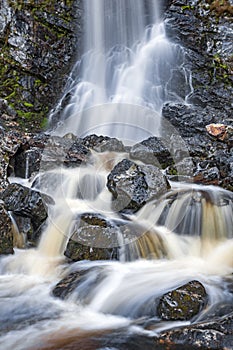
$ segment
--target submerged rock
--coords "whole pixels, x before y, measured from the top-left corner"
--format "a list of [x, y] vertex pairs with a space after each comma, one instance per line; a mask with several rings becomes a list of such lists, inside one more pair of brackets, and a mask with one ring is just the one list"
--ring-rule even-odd
[[14, 253], [13, 246], [13, 235], [14, 237], [13, 231], [12, 222], [10, 217], [6, 210], [6, 209], [3, 203], [0, 203], [0, 225], [1, 229], [0, 234], [0, 255], [3, 254], [12, 254]]
[[[100, 267], [94, 267], [90, 268], [73, 272], [69, 274], [60, 281], [57, 284], [54, 288], [52, 292], [53, 295], [62, 299], [66, 299], [70, 297], [70, 295], [76, 291], [77, 295], [77, 299], [83, 303], [88, 303], [89, 296], [92, 292], [93, 288], [99, 283], [100, 283], [104, 276], [105, 275], [101, 274], [102, 268]], [[78, 289], [78, 287], [82, 287], [82, 284], [85, 285], [85, 288]]]
[[167, 180], [157, 167], [150, 165], [140, 166], [133, 162], [127, 159], [124, 159], [114, 167], [114, 168], [108, 176], [107, 186], [113, 197], [112, 207], [114, 211], [123, 212], [128, 211], [135, 212], [141, 208], [146, 202], [166, 192], [169, 187]]
[[170, 292], [169, 292], [162, 297], [159, 302], [157, 310], [160, 318], [164, 320], [190, 320], [196, 315], [205, 307], [206, 303], [207, 295], [205, 289], [201, 283], [197, 281], [192, 281]]

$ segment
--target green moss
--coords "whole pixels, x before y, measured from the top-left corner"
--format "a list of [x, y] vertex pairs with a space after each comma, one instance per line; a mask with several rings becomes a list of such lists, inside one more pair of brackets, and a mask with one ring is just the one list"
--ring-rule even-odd
[[40, 125], [42, 130], [43, 130], [47, 129], [48, 125], [48, 118], [46, 117], [45, 116], [42, 120]]
[[193, 10], [194, 8], [194, 6], [190, 5], [183, 5], [185, 6], [181, 6], [182, 11], [189, 10]]
[[32, 108], [33, 106], [33, 104], [27, 102], [23, 102], [23, 105], [26, 107]]
[[32, 112], [26, 112], [22, 110], [16, 110], [16, 111], [18, 115], [18, 116], [22, 117], [26, 119], [31, 119], [33, 114]]

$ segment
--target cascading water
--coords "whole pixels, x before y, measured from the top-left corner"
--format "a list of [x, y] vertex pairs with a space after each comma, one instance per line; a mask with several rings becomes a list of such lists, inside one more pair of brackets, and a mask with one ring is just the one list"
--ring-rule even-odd
[[[183, 49], [178, 45], [173, 44], [166, 38], [164, 25], [159, 16], [160, 9], [158, 1], [144, 2], [140, 0], [114, 0], [110, 1], [104, 0], [88, 0], [84, 2], [85, 10], [85, 38], [84, 42], [85, 52], [78, 64], [80, 68], [80, 75], [76, 76], [77, 66], [72, 75], [73, 82], [66, 93], [72, 96], [69, 103], [62, 114], [62, 123], [55, 131], [56, 135], [71, 132], [79, 136], [96, 133], [120, 138], [126, 142], [131, 141], [138, 141], [159, 133], [159, 123], [162, 106], [166, 100], [179, 100], [184, 101], [186, 96], [192, 91], [191, 79], [186, 79], [189, 74], [183, 67]], [[173, 73], [177, 68], [186, 75], [183, 80], [186, 92], [184, 96], [179, 95], [172, 86], [174, 78]], [[143, 110], [136, 107], [143, 106]]]
[[[91, 336], [102, 338], [106, 333], [118, 332], [123, 338], [127, 334], [151, 336], [156, 335], [162, 330], [196, 322], [195, 318], [185, 321], [160, 321], [155, 305], [162, 295], [192, 280], [199, 280], [207, 290], [208, 304], [197, 317], [205, 319], [207, 313], [221, 303], [233, 304], [233, 296], [226, 283], [232, 272], [233, 233], [232, 194], [217, 188], [179, 184], [180, 188], [172, 184], [172, 190], [162, 197], [147, 204], [134, 215], [122, 216], [111, 208], [112, 196], [106, 187], [107, 175], [120, 160], [130, 157], [128, 153], [100, 152], [93, 151], [87, 165], [76, 168], [59, 167], [48, 169], [50, 148], [46, 147], [40, 173], [33, 183], [34, 188], [52, 196], [56, 204], [49, 207], [49, 218], [41, 239], [38, 249], [16, 250], [15, 256], [2, 257], [0, 261], [0, 347], [5, 350], [62, 349], [74, 338], [86, 349], [109, 349], [108, 345], [97, 347], [88, 343]], [[61, 124], [55, 129], [54, 134], [73, 132], [80, 136], [95, 132], [127, 140], [136, 141], [158, 133], [159, 119], [163, 103], [167, 100], [181, 99], [185, 102], [185, 96], [178, 96], [171, 87], [172, 73], [178, 66], [183, 70], [182, 49], [170, 43], [166, 38], [163, 25], [160, 21], [156, 1], [126, 0], [85, 0], [86, 21], [85, 26], [86, 33], [85, 52], [80, 63], [81, 77], [70, 86], [71, 99], [64, 111]], [[117, 248], [120, 261], [83, 261], [67, 264], [62, 256], [68, 240], [76, 229], [77, 217], [84, 213], [99, 214], [112, 224], [111, 237], [106, 242], [106, 236], [97, 245], [90, 232], [87, 237], [76, 237], [79, 243], [87, 244], [91, 247]], [[53, 297], [52, 292], [58, 281], [70, 274], [78, 273], [79, 279], [76, 286], [72, 286], [64, 300]], [[59, 154], [63, 161], [66, 153], [72, 146], [72, 137]], [[187, 78], [187, 95], [191, 92], [192, 86]], [[144, 120], [141, 113], [137, 115], [138, 109], [145, 112]], [[51, 137], [51, 144], [56, 143], [56, 138]]]

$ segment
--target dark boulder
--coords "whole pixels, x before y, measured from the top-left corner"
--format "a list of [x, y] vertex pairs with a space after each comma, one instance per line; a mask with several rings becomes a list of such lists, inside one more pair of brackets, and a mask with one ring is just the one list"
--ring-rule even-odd
[[116, 259], [117, 255], [118, 237], [117, 225], [110, 221], [105, 218], [99, 214], [92, 214], [86, 213], [79, 216], [74, 224], [73, 229], [73, 233], [71, 237], [68, 242], [64, 255], [68, 258], [74, 261], [87, 260], [103, 260]]
[[[196, 115], [197, 111], [196, 107], [184, 106], [177, 104], [165, 104], [163, 111], [164, 117], [172, 124], [180, 134], [183, 140], [185, 146], [186, 152], [189, 156], [192, 165], [188, 166], [184, 170], [182, 163], [178, 162], [166, 169], [166, 173], [169, 175], [175, 175], [178, 173], [179, 175], [188, 174], [188, 169], [190, 169], [189, 174], [190, 180], [191, 180], [197, 183], [217, 185], [232, 191], [232, 172], [233, 164], [232, 160], [231, 133], [231, 126], [226, 124], [225, 131], [222, 137], [216, 137], [208, 132], [210, 125], [219, 125], [215, 122], [224, 120], [223, 116], [216, 114], [213, 109], [199, 110], [198, 108], [198, 115]], [[179, 172], [176, 168], [181, 165]]]
[[208, 321], [195, 324], [188, 326], [182, 327], [164, 332], [159, 337], [165, 341], [174, 343], [179, 346], [184, 344], [187, 346], [197, 346], [201, 349], [205, 348], [212, 349], [232, 349], [233, 339], [233, 311], [230, 314]]
[[39, 134], [31, 134], [26, 136], [23, 143], [19, 139], [19, 146], [16, 153], [12, 154], [10, 158], [8, 170], [8, 175], [12, 175], [18, 177], [25, 178], [29, 178], [39, 172], [40, 168], [41, 158], [42, 160], [42, 154], [48, 140], [49, 135], [43, 133]]
[[14, 176], [19, 177], [27, 179], [34, 173], [38, 172], [40, 168], [40, 163], [42, 155], [42, 153], [40, 149], [36, 148], [31, 148], [31, 149], [21, 152], [18, 153], [14, 158]]
[[66, 167], [70, 167], [74, 166], [75, 167], [81, 164], [85, 164], [90, 160], [91, 154], [90, 150], [82, 143], [83, 142], [78, 140], [74, 142], [73, 142], [66, 155], [64, 161], [64, 165], [68, 166]]
[[51, 170], [57, 167], [65, 165], [67, 167], [75, 167], [81, 164], [86, 164], [90, 160], [91, 154], [90, 150], [82, 144], [82, 139], [76, 138], [70, 138], [65, 135], [65, 137], [53, 136], [48, 139], [45, 147], [43, 151], [40, 167], [41, 171], [47, 170]]
[[206, 303], [207, 295], [205, 289], [201, 283], [197, 281], [192, 281], [176, 289], [169, 292], [162, 297], [159, 302], [157, 310], [159, 317], [164, 320], [190, 320], [195, 316], [205, 307]]
[[7, 210], [12, 211], [15, 215], [30, 218], [33, 226], [34, 230], [38, 229], [41, 225], [47, 218], [47, 204], [53, 204], [53, 200], [49, 196], [40, 194], [40, 193], [27, 187], [21, 185], [19, 184], [13, 183], [8, 186], [8, 188], [2, 193], [1, 198], [4, 202]]
[[6, 209], [3, 203], [0, 203], [0, 225], [1, 229], [0, 236], [0, 255], [3, 254], [12, 254], [14, 253], [13, 248], [13, 241], [14, 233], [12, 225], [12, 222], [10, 217], [6, 210]]
[[104, 276], [101, 272], [103, 268], [99, 267], [90, 268], [73, 272], [69, 274], [60, 281], [57, 284], [54, 288], [52, 292], [54, 296], [62, 299], [66, 299], [70, 297], [70, 295], [76, 291], [77, 295], [77, 299], [83, 303], [88, 303], [89, 297], [97, 283], [101, 282]]
[[8, 179], [9, 173], [10, 175], [13, 171], [11, 163], [11, 158], [18, 152], [19, 148], [27, 142], [27, 136], [23, 133], [17, 132], [12, 130], [8, 132], [0, 129], [0, 192], [7, 188], [8, 184], [9, 184]]
[[89, 135], [84, 138], [83, 139], [83, 144], [87, 147], [92, 149], [97, 152], [124, 152], [125, 150], [123, 143], [120, 140], [106, 136], [98, 136], [94, 134], [93, 135]]
[[143, 141], [133, 146], [132, 147], [129, 154], [132, 159], [136, 159], [141, 161], [146, 164], [151, 164], [163, 169], [172, 164], [173, 162], [172, 155], [170, 154], [169, 147], [166, 140], [161, 138], [155, 137], [150, 137], [150, 138]]
[[157, 167], [150, 165], [140, 166], [128, 159], [125, 159], [116, 165], [108, 176], [107, 186], [113, 197], [112, 206], [113, 210], [120, 212], [128, 211], [135, 212], [141, 208], [147, 201], [157, 197], [166, 192], [169, 187], [167, 180]]

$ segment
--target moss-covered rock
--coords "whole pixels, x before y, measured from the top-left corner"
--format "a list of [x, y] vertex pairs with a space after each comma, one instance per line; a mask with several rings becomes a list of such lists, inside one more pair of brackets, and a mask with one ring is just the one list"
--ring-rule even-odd
[[199, 313], [205, 305], [207, 296], [205, 289], [201, 283], [197, 281], [192, 281], [176, 289], [169, 292], [162, 297], [158, 305], [158, 315], [164, 320], [189, 320]]

